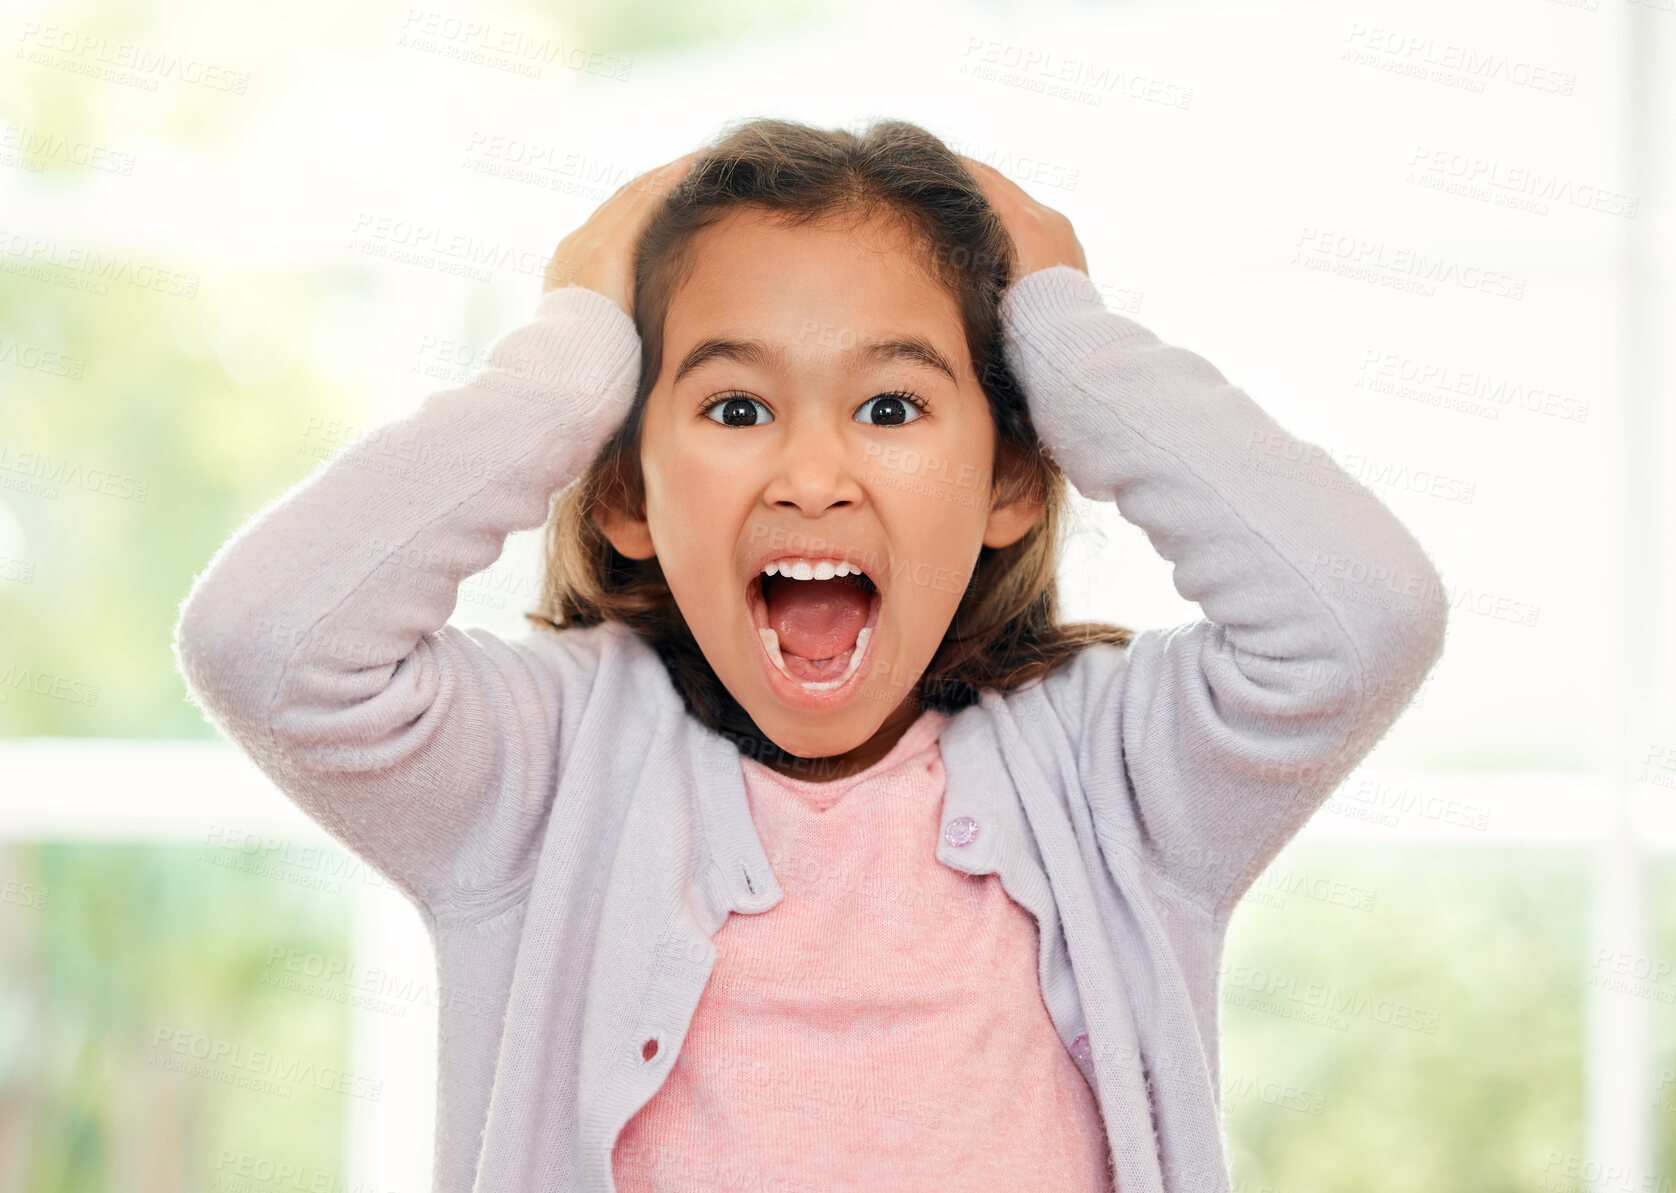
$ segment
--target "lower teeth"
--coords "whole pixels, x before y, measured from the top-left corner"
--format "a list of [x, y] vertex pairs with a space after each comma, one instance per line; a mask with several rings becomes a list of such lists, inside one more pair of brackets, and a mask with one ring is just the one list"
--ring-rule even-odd
[[856, 670], [865, 651], [872, 627], [865, 627], [859, 633], [844, 673], [839, 678], [829, 681], [801, 681], [792, 676], [785, 666], [776, 631], [770, 627], [761, 627], [758, 632], [767, 653], [776, 666], [787, 679], [810, 691], [831, 690], [843, 684]]

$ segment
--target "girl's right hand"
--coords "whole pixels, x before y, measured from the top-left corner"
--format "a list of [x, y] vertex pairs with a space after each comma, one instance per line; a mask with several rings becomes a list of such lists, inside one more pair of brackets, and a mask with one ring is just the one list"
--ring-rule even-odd
[[592, 213], [586, 222], [560, 242], [545, 272], [543, 293], [573, 284], [608, 296], [632, 318], [635, 253], [640, 236], [656, 207], [683, 178], [695, 155], [696, 150], [624, 183]]

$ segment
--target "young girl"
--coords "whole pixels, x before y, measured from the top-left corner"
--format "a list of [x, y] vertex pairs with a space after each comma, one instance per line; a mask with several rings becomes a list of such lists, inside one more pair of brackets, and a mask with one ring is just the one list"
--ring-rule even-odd
[[[1219, 1103], [1218, 969], [1229, 916], [1263, 869], [1393, 723], [1442, 651], [1446, 605], [1435, 569], [1397, 519], [1318, 448], [1294, 439], [1203, 359], [1102, 308], [1069, 221], [912, 124], [880, 123], [861, 135], [760, 120], [623, 188], [559, 246], [533, 321], [500, 339], [475, 377], [353, 445], [252, 519], [221, 549], [182, 605], [175, 649], [194, 700], [293, 800], [413, 899], [434, 938], [441, 990], [436, 1188], [450, 1193], [552, 1190], [1229, 1190]], [[1204, 620], [1143, 632], [1057, 622], [1055, 580], [1066, 479], [1142, 528]], [[550, 561], [538, 629], [515, 641], [447, 625], [462, 581], [496, 561], [508, 533], [547, 523]]]

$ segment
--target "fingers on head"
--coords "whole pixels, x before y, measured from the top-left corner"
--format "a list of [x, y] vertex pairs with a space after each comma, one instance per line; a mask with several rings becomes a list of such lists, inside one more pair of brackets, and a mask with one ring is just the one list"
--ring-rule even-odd
[[697, 151], [693, 151], [661, 166], [646, 171], [623, 184], [618, 191], [631, 191], [642, 196], [646, 202], [663, 198], [672, 190], [681, 176], [685, 173]]

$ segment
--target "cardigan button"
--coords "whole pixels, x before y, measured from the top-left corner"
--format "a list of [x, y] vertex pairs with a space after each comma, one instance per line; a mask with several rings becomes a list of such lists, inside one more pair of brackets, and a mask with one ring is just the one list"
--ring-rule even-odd
[[1092, 1060], [1091, 1049], [1086, 1032], [1078, 1036], [1073, 1042], [1070, 1048], [1071, 1054], [1078, 1063], [1085, 1066], [1091, 1064]]
[[975, 840], [978, 830], [978, 823], [971, 816], [960, 816], [949, 821], [944, 830], [943, 838], [952, 847], [965, 847]]
[[642, 1048], [641, 1054], [644, 1061], [650, 1061], [657, 1056], [659, 1046], [656, 1038], [646, 1040]]

